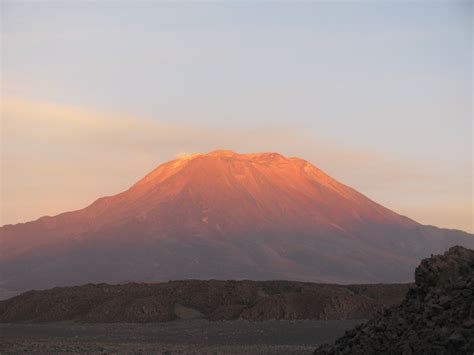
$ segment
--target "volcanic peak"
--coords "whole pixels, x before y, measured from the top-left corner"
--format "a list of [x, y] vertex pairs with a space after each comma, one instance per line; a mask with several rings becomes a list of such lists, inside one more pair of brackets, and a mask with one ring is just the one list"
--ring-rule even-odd
[[176, 172], [182, 169], [192, 163], [199, 161], [200, 164], [205, 163], [213, 165], [218, 162], [224, 163], [228, 162], [233, 163], [241, 162], [253, 164], [271, 166], [275, 164], [280, 164], [289, 165], [302, 168], [310, 164], [303, 160], [296, 158], [288, 158], [278, 153], [273, 152], [257, 153], [242, 154], [229, 150], [216, 150], [206, 153], [197, 153], [188, 155], [184, 155], [174, 160], [159, 166], [147, 176], [145, 177], [145, 181], [152, 179], [163, 169]]
[[228, 150], [219, 149], [207, 153], [203, 155], [222, 157], [231, 157], [239, 155], [242, 155], [230, 150]]
[[51, 287], [67, 283], [106, 282], [120, 282], [124, 280], [163, 280], [188, 278], [302, 279], [329, 282], [393, 282], [411, 279], [413, 268], [421, 257], [441, 251], [454, 244], [472, 246], [472, 237], [465, 233], [425, 227], [380, 205], [353, 189], [337, 181], [305, 160], [285, 157], [276, 153], [240, 154], [225, 149], [208, 153], [185, 156], [162, 164], [127, 190], [115, 195], [101, 198], [84, 209], [19, 225], [0, 228], [0, 264], [2, 289], [17, 290], [34, 287]]
[[280, 154], [275, 152], [269, 152], [255, 153], [243, 154], [237, 153], [231, 150], [215, 150], [204, 154], [198, 154], [201, 156], [211, 157], [226, 158], [230, 158], [246, 160], [252, 160], [264, 158], [269, 160], [274, 159], [282, 159], [287, 160], [289, 159]]

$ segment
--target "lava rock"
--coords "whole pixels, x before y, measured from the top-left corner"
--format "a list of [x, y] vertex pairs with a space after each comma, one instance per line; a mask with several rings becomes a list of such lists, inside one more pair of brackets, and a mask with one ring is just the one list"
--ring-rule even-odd
[[[365, 354], [379, 353], [390, 354], [408, 354], [473, 355], [474, 348], [474, 251], [459, 246], [450, 248], [444, 255], [433, 256], [422, 261], [415, 272], [416, 285], [407, 294], [404, 301], [399, 305], [386, 310], [352, 331], [348, 331], [332, 345], [324, 345], [315, 350], [314, 355]], [[356, 341], [358, 346], [353, 346]]]

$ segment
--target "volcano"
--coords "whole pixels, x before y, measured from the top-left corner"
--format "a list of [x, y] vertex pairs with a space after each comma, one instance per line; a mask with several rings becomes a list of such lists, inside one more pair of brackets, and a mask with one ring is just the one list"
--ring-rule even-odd
[[223, 150], [202, 154], [193, 154], [162, 164], [127, 190], [114, 196], [100, 198], [84, 209], [26, 223], [1, 226], [0, 287], [7, 290], [19, 290], [95, 282], [156, 281], [175, 279], [282, 279], [337, 283], [394, 282], [412, 281], [414, 268], [422, 258], [441, 252], [454, 245], [474, 247], [474, 235], [463, 232], [421, 225], [378, 204], [351, 188], [335, 180], [305, 160], [285, 157], [277, 153], [243, 154]]

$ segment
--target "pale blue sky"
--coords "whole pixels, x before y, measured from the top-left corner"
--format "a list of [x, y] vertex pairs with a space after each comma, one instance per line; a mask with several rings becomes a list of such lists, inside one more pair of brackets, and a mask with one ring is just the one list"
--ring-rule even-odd
[[[133, 139], [133, 147], [148, 157], [132, 175], [104, 176], [83, 196], [91, 198], [110, 185], [110, 179], [117, 179], [116, 188], [128, 185], [155, 165], [180, 153], [227, 148], [239, 151], [274, 150], [306, 158], [344, 182], [357, 188], [377, 201], [423, 222], [472, 230], [472, 1], [316, 2], [120, 2], [2, 2], [2, 88], [4, 98], [45, 103], [106, 114], [134, 116], [161, 123], [161, 138], [170, 124], [210, 131], [212, 138], [222, 130], [224, 136], [243, 135], [243, 139], [219, 140], [187, 132], [181, 141], [160, 139], [152, 144], [137, 132]], [[4, 160], [22, 159], [22, 154], [30, 159], [58, 161], [58, 148], [66, 165], [71, 154], [85, 170], [91, 158], [78, 152], [96, 149], [120, 150], [119, 141], [100, 148], [95, 144], [73, 145], [66, 141], [58, 143], [26, 144], [19, 130], [14, 134], [4, 129]], [[4, 177], [3, 191], [6, 196], [25, 189], [13, 167]], [[4, 216], [5, 221], [21, 220], [21, 203], [14, 217]], [[455, 212], [440, 222], [447, 206]], [[76, 207], [73, 196], [63, 208]], [[350, 154], [366, 157], [355, 164]], [[115, 159], [135, 159], [122, 153]], [[244, 139], [250, 130], [254, 138]], [[52, 177], [43, 171], [45, 180]]]

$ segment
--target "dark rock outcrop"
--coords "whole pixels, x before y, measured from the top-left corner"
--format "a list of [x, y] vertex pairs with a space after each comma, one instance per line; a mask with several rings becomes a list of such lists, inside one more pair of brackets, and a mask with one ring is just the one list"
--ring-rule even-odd
[[281, 281], [209, 281], [187, 280], [153, 284], [145, 283], [132, 283], [119, 285], [97, 284], [89, 284], [81, 286], [56, 288], [42, 291], [30, 291], [4, 301], [0, 301], [0, 322], [10, 322], [25, 321], [41, 322], [71, 320], [83, 322], [160, 322], [201, 317], [211, 320], [229, 320], [236, 319], [259, 320], [282, 319], [367, 319], [378, 311], [401, 301], [412, 284], [366, 285], [336, 285]]
[[404, 301], [399, 305], [386, 310], [379, 314], [373, 319], [348, 332], [333, 345], [325, 345], [316, 350], [315, 354], [321, 355], [338, 354], [474, 354], [474, 251], [459, 246], [450, 248], [444, 255], [433, 256], [422, 261], [415, 273], [416, 287], [410, 289]]

